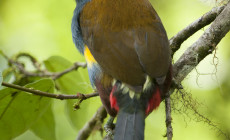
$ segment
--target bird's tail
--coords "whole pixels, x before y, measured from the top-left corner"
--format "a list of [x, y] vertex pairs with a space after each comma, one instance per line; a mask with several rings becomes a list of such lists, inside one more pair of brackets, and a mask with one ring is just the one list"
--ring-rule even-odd
[[144, 136], [145, 120], [145, 113], [143, 110], [137, 109], [133, 112], [128, 112], [124, 110], [119, 110], [119, 113], [117, 119], [115, 130], [114, 140], [144, 140]]
[[140, 93], [136, 91], [132, 91], [129, 87], [123, 84], [118, 81], [114, 86], [112, 91], [110, 95], [110, 99], [111, 107], [116, 109], [118, 112], [117, 120], [115, 128], [114, 140], [144, 140], [144, 136], [145, 122], [146, 112], [145, 112], [147, 105], [148, 98], [146, 98]]

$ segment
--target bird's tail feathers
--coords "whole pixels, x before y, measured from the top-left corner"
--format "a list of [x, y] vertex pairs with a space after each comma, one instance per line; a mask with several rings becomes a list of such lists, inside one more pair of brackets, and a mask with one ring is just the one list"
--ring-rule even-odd
[[144, 140], [144, 136], [145, 120], [145, 113], [143, 110], [137, 109], [137, 110], [131, 113], [124, 110], [120, 110], [118, 115], [116, 124], [115, 131], [114, 140]]
[[126, 90], [127, 87], [123, 87], [121, 83], [117, 82], [113, 91], [111, 95], [110, 101], [112, 106], [112, 108], [117, 108], [118, 112], [117, 120], [115, 128], [115, 131], [114, 140], [144, 140], [144, 136], [145, 120], [146, 114], [145, 112], [147, 104], [147, 99], [137, 95], [142, 93], [134, 93], [133, 97], [131, 93], [133, 91], [129, 90]]

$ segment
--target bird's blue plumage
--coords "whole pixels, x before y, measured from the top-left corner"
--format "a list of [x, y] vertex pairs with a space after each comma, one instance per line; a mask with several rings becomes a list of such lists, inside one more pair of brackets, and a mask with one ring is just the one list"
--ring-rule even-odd
[[90, 81], [92, 86], [95, 87], [96, 81], [96, 80], [100, 78], [99, 75], [100, 77], [102, 72], [101, 69], [97, 63], [93, 63], [91, 67], [88, 67], [88, 72]]
[[[76, 47], [80, 53], [84, 55], [85, 46], [82, 35], [79, 19], [80, 15], [81, 12], [86, 3], [90, 1], [91, 0], [76, 0], [77, 4], [76, 8], [75, 8], [71, 26], [72, 34], [73, 41]], [[88, 65], [88, 72], [90, 80], [92, 86], [95, 87], [95, 81], [97, 77], [96, 76], [100, 75], [101, 71], [101, 70], [98, 64], [96, 63], [94, 63], [90, 68]]]
[[81, 54], [84, 54], [84, 44], [81, 30], [80, 25], [79, 19], [80, 15], [80, 13], [82, 10], [85, 4], [91, 0], [76, 0], [77, 4], [76, 9], [75, 7], [74, 14], [72, 20], [71, 29], [72, 31], [72, 35], [73, 41], [78, 50]]

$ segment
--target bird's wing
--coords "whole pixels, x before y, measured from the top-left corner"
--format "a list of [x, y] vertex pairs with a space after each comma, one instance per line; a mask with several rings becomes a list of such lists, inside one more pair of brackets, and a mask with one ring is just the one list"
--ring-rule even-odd
[[[83, 12], [87, 9], [87, 5], [86, 5], [80, 18], [80, 24], [84, 41], [87, 45], [90, 51], [98, 63], [102, 68], [104, 72], [110, 75], [116, 79], [126, 83], [134, 86], [143, 85], [145, 81], [146, 75], [148, 75], [153, 78], [161, 77], [166, 75], [170, 64], [170, 51], [168, 43], [168, 39], [166, 33], [162, 24], [158, 16], [155, 11], [152, 7], [143, 7], [146, 8], [151, 8], [147, 10], [150, 13], [141, 15], [137, 15], [138, 18], [132, 22], [128, 21], [133, 19], [131, 14], [126, 18], [128, 23], [124, 22], [126, 19], [112, 14], [109, 17], [105, 10], [106, 15], [99, 12], [100, 10], [95, 7], [94, 15], [93, 17], [89, 11]], [[140, 21], [141, 19], [146, 20], [148, 21]], [[88, 6], [88, 10], [90, 9]]]

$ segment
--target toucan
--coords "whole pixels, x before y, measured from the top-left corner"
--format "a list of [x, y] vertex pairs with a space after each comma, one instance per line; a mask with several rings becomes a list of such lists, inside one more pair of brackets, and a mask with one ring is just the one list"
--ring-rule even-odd
[[171, 52], [166, 32], [160, 18], [148, 0], [76, 0], [77, 5], [74, 11], [71, 28], [73, 41], [79, 52], [84, 55], [87, 63], [88, 72], [91, 84], [97, 89], [103, 105], [110, 116], [117, 117], [115, 129], [114, 140], [144, 140], [145, 119], [153, 110], [157, 108], [168, 92], [172, 79], [172, 67]]

